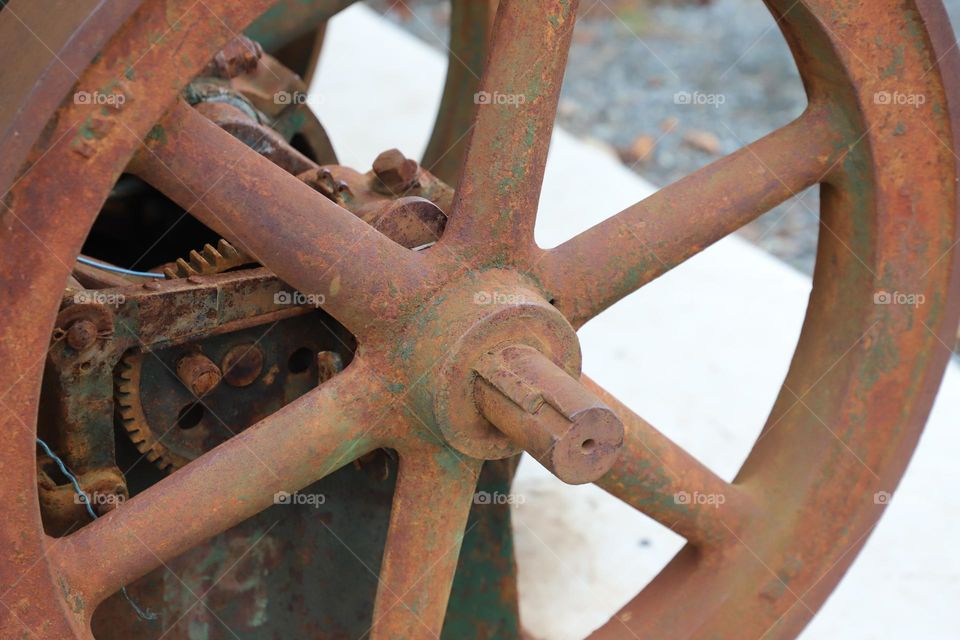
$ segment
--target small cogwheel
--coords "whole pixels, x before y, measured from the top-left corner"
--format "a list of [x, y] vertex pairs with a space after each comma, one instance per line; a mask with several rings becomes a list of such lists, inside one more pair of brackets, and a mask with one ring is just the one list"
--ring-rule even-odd
[[144, 413], [140, 398], [140, 379], [144, 352], [136, 352], [125, 355], [120, 361], [115, 379], [115, 404], [121, 423], [139, 452], [163, 471], [169, 473], [185, 465], [189, 460], [169, 450], [151, 428]]

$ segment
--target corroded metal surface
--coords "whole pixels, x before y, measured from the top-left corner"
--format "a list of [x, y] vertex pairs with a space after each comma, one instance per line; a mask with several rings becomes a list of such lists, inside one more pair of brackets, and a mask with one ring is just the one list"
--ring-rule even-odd
[[259, 64], [252, 71], [234, 77], [231, 81], [231, 87], [243, 95], [250, 103], [270, 120], [272, 128], [289, 141], [299, 139], [311, 159], [320, 164], [335, 164], [337, 160], [332, 144], [324, 128], [315, 114], [306, 103], [309, 83], [297, 75], [270, 55], [262, 55]]
[[0, 41], [15, 47], [9, 60], [17, 62], [0, 67], [0, 86], [4, 87], [4, 99], [0, 104], [0, 121], [3, 127], [0, 140], [4, 153], [0, 155], [0, 184], [6, 189], [22, 169], [22, 160], [76, 80], [76, 76], [100, 50], [109, 39], [143, 2], [143, 0], [56, 0], [42, 3], [19, 0], [5, 2], [10, 14], [0, 21]]
[[615, 462], [623, 442], [623, 425], [613, 411], [569, 374], [536, 349], [525, 345], [510, 345], [483, 356], [475, 368], [478, 376], [474, 393], [480, 413], [562, 480], [571, 484], [581, 484], [598, 480], [609, 471]]
[[[413, 252], [348, 207], [349, 193], [327, 183], [341, 168], [299, 179], [255, 152], [177, 96], [223, 45], [268, 8], [269, 1], [146, 2], [79, 77], [78, 88], [123, 97], [122, 109], [67, 100], [41, 136], [34, 135], [30, 169], [4, 196], [1, 267], [5, 324], [0, 329], [5, 439], [0, 450], [7, 521], [0, 529], [3, 637], [88, 638], [95, 608], [115, 591], [273, 505], [277, 492], [296, 492], [375, 450], [394, 450], [400, 460], [371, 616], [370, 638], [434, 637], [440, 634], [483, 462], [510, 458], [525, 446], [566, 476], [540, 435], [565, 433], [536, 415], [536, 390], [576, 428], [574, 443], [618, 446], [612, 425], [624, 425], [623, 449], [583, 479], [614, 463], [599, 485], [687, 538], [689, 544], [658, 577], [603, 628], [595, 637], [794, 637], [841, 577], [885, 507], [875, 495], [894, 490], [929, 412], [960, 314], [958, 269], [956, 77], [960, 70], [942, 6], [931, 0], [877, 0], [868, 6], [834, 0], [768, 1], [796, 55], [811, 105], [796, 122], [549, 251], [532, 240], [539, 194], [577, 3], [565, 0], [501, 1], [459, 182], [445, 218], [439, 243]], [[359, 341], [347, 368], [79, 530], [56, 539], [41, 532], [34, 443], [41, 373], [64, 289], [85, 235], [122, 170], [135, 172], [259, 263], [260, 295], [279, 292], [277, 277], [318, 302]], [[804, 187], [823, 185], [823, 233], [806, 323], [791, 369], [766, 428], [734, 483], [719, 478], [581, 374], [575, 327]], [[231, 331], [245, 327], [213, 279], [177, 279], [143, 288], [133, 309], [113, 314], [116, 325], [128, 312], [171, 345], [232, 322]], [[375, 175], [409, 190], [420, 175], [395, 157]], [[928, 302], [914, 306], [876, 303], [885, 291], [911, 291]], [[61, 349], [92, 353], [89, 327], [80, 326]], [[176, 293], [185, 299], [172, 316], [148, 312]], [[925, 97], [907, 106], [876, 97], [894, 94]], [[173, 16], [182, 27], [159, 39]], [[573, 421], [585, 407], [597, 420]]]

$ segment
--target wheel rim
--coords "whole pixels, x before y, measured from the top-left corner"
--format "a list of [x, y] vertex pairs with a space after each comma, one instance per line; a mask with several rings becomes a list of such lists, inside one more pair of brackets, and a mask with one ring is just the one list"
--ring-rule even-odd
[[[957, 63], [949, 49], [949, 27], [939, 2], [883, 0], [867, 9], [839, 11], [835, 1], [769, 2], [795, 52], [811, 105], [798, 121], [549, 252], [533, 245], [534, 215], [576, 3], [503, 3], [482, 92], [525, 97], [521, 106], [493, 103], [480, 108], [447, 232], [435, 249], [412, 254], [289, 185], [254, 159], [243, 157], [228, 166], [240, 175], [199, 194], [188, 176], [223, 137], [181, 105], [163, 111], [215, 50], [267, 8], [270, 2], [208, 2], [209, 10], [173, 1], [145, 3], [83, 74], [77, 87], [124, 93], [128, 103], [116, 113], [66, 102], [5, 201], [6, 238], [0, 273], [13, 274], [31, 264], [30, 279], [5, 278], [7, 319], [0, 348], [10, 366], [0, 374], [8, 439], [1, 450], [9, 524], [0, 534], [10, 553], [3, 570], [6, 612], [44, 637], [88, 636], [89, 618], [99, 599], [171, 556], [268, 505], [274, 491], [296, 489], [375, 447], [400, 449], [401, 466], [375, 614], [374, 637], [413, 637], [439, 633], [479, 463], [444, 443], [430, 390], [410, 391], [446, 357], [447, 345], [415, 368], [406, 362], [451, 281], [469, 292], [529, 290], [537, 305], [552, 303], [576, 326], [776, 203], [817, 182], [824, 183], [824, 226], [807, 320], [790, 373], [764, 432], [734, 484], [725, 483], [600, 389], [593, 389], [628, 425], [622, 461], [599, 484], [660, 522], [676, 526], [691, 544], [595, 637], [793, 635], [810, 619], [854, 557], [882, 511], [873, 494], [893, 491], [922, 428], [946, 361], [957, 318], [954, 126], [949, 109]], [[43, 360], [63, 284], [96, 213], [117, 177], [139, 149], [136, 167], [210, 226], [239, 237], [244, 248], [299, 289], [330, 294], [330, 311], [361, 338], [357, 361], [320, 392], [279, 411], [273, 427], [252, 428], [92, 525], [58, 541], [42, 537], [34, 477], [34, 428]], [[211, 511], [195, 494], [213, 478], [256, 495]], [[874, 304], [875, 293], [907, 290], [929, 301], [918, 307]], [[925, 95], [925, 107], [896, 109], [877, 103], [877, 93]], [[720, 509], [668, 500], [682, 491], [725, 496]], [[243, 225], [243, 209], [225, 195], [232, 190], [253, 198], [264, 219]], [[323, 211], [322, 222], [300, 215], [293, 230], [272, 224], [282, 210]], [[150, 533], [159, 511], [181, 524], [203, 514], [203, 522]], [[370, 271], [335, 267], [347, 252], [359, 255]], [[166, 40], [153, 37], [171, 15], [182, 16]], [[898, 139], [913, 132], [931, 136], [929, 144], [905, 145]], [[728, 197], [733, 180], [747, 176], [758, 181]], [[62, 605], [58, 616], [35, 605], [37, 599]], [[325, 412], [339, 417], [319, 425], [308, 417]], [[385, 408], [365, 401], [374, 394], [391, 399]], [[78, 212], [57, 219], [50, 211]]]

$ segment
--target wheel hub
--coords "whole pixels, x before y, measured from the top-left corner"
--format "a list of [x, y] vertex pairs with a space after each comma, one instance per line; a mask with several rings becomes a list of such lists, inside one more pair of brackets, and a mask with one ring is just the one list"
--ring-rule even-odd
[[436, 425], [443, 438], [459, 452], [478, 459], [502, 459], [526, 449], [566, 482], [585, 483], [602, 475], [612, 466], [623, 440], [623, 427], [612, 412], [580, 385], [581, 353], [575, 330], [557, 309], [515, 271], [495, 270], [463, 277], [440, 290], [421, 310], [407, 328], [411, 339], [400, 344], [399, 359], [411, 358], [412, 370], [430, 372], [415, 382], [416, 409], [424, 425]]

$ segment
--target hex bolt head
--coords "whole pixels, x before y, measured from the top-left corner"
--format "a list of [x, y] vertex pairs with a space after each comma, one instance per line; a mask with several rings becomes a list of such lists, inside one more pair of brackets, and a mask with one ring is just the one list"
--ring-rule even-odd
[[81, 352], [91, 347], [96, 343], [98, 336], [98, 329], [96, 324], [90, 320], [80, 319], [71, 324], [66, 333], [66, 340], [68, 345], [76, 351]]
[[406, 158], [398, 149], [391, 149], [382, 153], [374, 160], [373, 171], [378, 180], [375, 186], [382, 192], [393, 195], [401, 195], [416, 185], [418, 181], [420, 170], [418, 163], [414, 160]]
[[201, 353], [195, 353], [182, 357], [177, 364], [177, 375], [186, 387], [198, 398], [202, 397], [211, 391], [220, 383], [222, 376], [221, 372], [217, 365]]

